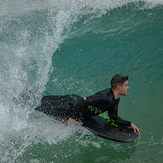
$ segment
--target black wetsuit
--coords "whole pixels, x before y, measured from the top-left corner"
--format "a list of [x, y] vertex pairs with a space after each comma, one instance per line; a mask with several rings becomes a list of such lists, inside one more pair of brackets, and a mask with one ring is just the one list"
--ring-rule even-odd
[[94, 116], [99, 114], [99, 112], [95, 113], [95, 110], [92, 111], [90, 107], [95, 107], [103, 113], [103, 112], [108, 111], [108, 116], [109, 114], [110, 119], [113, 119], [115, 124], [123, 126], [130, 126], [131, 122], [124, 120], [118, 116], [118, 106], [120, 99], [121, 98], [115, 99], [114, 94], [111, 88], [98, 92], [94, 95], [84, 98], [80, 96], [72, 94], [68, 95], [58, 96], [44, 96], [41, 101], [41, 105], [36, 108], [36, 110], [41, 111], [47, 114], [53, 115], [57, 115], [66, 119], [71, 118], [78, 120], [84, 118], [82, 117], [87, 117]]

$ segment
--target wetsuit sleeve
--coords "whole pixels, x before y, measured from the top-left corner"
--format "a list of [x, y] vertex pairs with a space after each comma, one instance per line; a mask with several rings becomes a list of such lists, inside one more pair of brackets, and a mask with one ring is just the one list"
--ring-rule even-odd
[[108, 110], [108, 114], [111, 120], [112, 119], [113, 119], [115, 124], [122, 126], [130, 126], [131, 124], [131, 122], [129, 121], [124, 120], [120, 117], [118, 115], [118, 104], [116, 104], [116, 105]]

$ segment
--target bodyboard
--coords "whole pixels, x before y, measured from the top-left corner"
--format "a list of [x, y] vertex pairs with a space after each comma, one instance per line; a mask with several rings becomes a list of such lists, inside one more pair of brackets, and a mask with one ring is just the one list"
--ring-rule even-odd
[[132, 142], [138, 135], [137, 133], [133, 133], [135, 132], [130, 128], [125, 126], [120, 126], [116, 127], [115, 125], [110, 125], [108, 122], [108, 120], [103, 118], [103, 117], [98, 116], [94, 116], [92, 117], [85, 118], [84, 117], [82, 126], [96, 135], [104, 138], [109, 139], [116, 141], [123, 142]]

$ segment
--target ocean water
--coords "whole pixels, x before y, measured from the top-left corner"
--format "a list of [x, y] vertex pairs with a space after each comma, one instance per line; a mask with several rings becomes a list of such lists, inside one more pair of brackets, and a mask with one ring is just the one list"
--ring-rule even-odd
[[[0, 6], [0, 163], [86, 163], [94, 162], [101, 163], [105, 162], [114, 163], [146, 162], [157, 163], [163, 162], [163, 97], [162, 93], [163, 85], [163, 1], [161, 0], [93, 0], [30, 0], [26, 1], [16, 0], [0, 1]], [[106, 88], [110, 87], [110, 81], [113, 75], [118, 73], [125, 75], [129, 75], [129, 88], [127, 97], [122, 97], [119, 107], [119, 115], [123, 118], [131, 121], [140, 129], [141, 135], [135, 139], [132, 143], [122, 143], [104, 139], [93, 135], [81, 127], [73, 126], [66, 126], [60, 123], [40, 112], [35, 111], [34, 108], [39, 104], [42, 95], [61, 95], [74, 93], [83, 96], [88, 96]]]

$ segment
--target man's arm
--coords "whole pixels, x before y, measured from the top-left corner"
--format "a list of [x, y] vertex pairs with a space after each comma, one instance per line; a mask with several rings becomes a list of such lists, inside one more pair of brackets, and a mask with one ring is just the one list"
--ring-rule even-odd
[[127, 121], [118, 116], [118, 106], [120, 99], [116, 100], [116, 103], [110, 108], [108, 108], [108, 114], [111, 120], [112, 119], [113, 119], [115, 124], [122, 126], [130, 126], [131, 124], [131, 122], [129, 121]]
[[135, 133], [137, 132], [140, 136], [140, 131], [139, 130], [134, 124], [129, 121], [124, 120], [120, 117], [118, 115], [118, 104], [120, 103], [117, 103], [114, 108], [112, 108], [108, 110], [108, 114], [110, 117], [110, 119], [113, 119], [115, 124], [122, 126], [128, 126], [132, 128], [130, 129], [133, 129]]
[[111, 119], [113, 119], [115, 124], [122, 126], [130, 126], [131, 124], [131, 122], [123, 119], [120, 117], [114, 114], [109, 115], [110, 114], [108, 114], [110, 118]]

